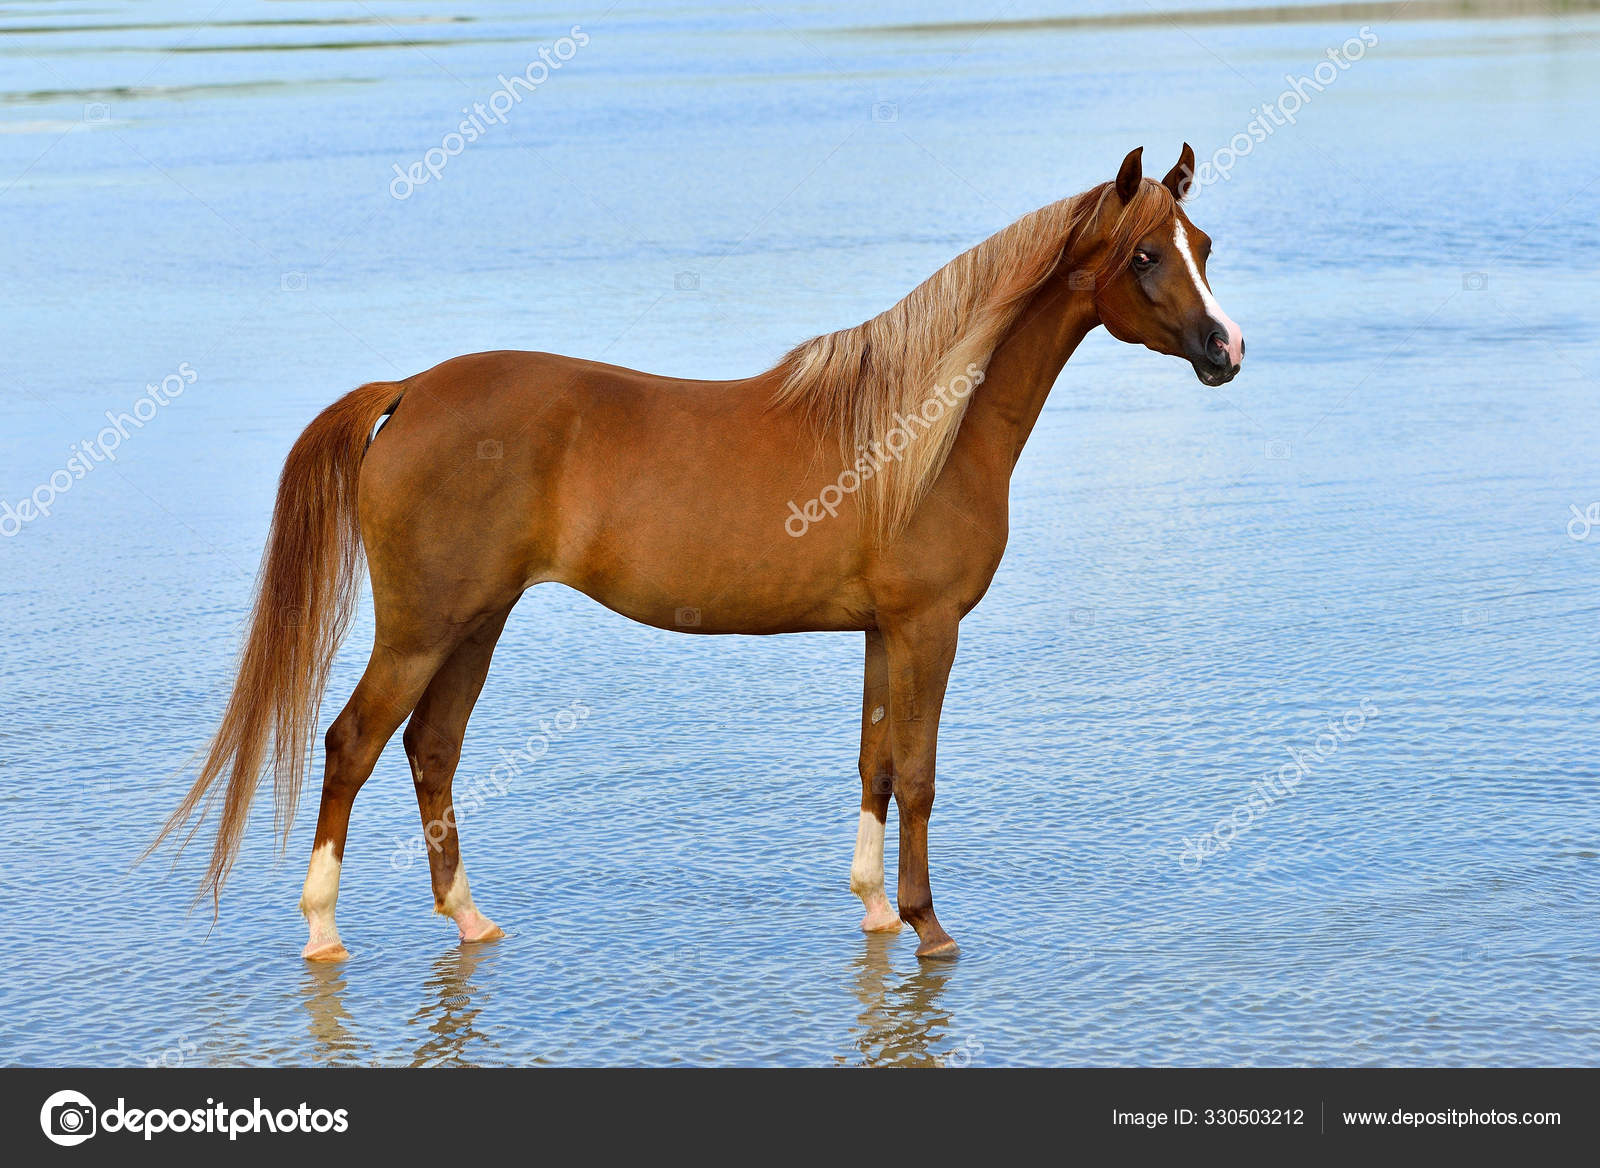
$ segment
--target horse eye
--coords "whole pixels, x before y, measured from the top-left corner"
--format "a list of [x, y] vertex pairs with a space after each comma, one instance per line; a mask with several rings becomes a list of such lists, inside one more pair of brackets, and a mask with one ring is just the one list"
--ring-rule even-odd
[[1141, 249], [1134, 252], [1132, 259], [1132, 264], [1135, 269], [1140, 271], [1147, 270], [1156, 264], [1155, 257], [1147, 251]]

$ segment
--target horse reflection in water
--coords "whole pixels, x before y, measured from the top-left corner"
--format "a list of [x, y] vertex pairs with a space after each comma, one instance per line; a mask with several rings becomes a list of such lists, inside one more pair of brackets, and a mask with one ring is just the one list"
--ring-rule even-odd
[[857, 1066], [941, 1067], [965, 1065], [974, 1059], [971, 1046], [956, 1034], [951, 1012], [939, 1003], [952, 969], [945, 965], [924, 965], [903, 976], [892, 968], [891, 955], [896, 939], [893, 934], [868, 935], [864, 949], [855, 961], [853, 989], [862, 1007], [851, 1039], [860, 1057], [835, 1056], [838, 1065]]
[[479, 946], [467, 946], [448, 952], [435, 960], [421, 988], [420, 1002], [407, 1024], [422, 1035], [409, 1056], [378, 1058], [370, 1044], [357, 1038], [352, 1031], [353, 1020], [343, 1001], [347, 985], [343, 966], [308, 963], [302, 989], [315, 1058], [308, 1061], [321, 1065], [390, 1065], [412, 1067], [481, 1066], [507, 1062], [497, 1042], [478, 1024], [491, 998], [483, 984], [474, 978], [478, 967], [490, 954]]
[[492, 1064], [506, 1061], [494, 1039], [478, 1026], [490, 996], [474, 976], [480, 962], [486, 959], [486, 951], [474, 945], [442, 954], [433, 964], [431, 976], [425, 981], [423, 1001], [409, 1020], [410, 1026], [426, 1033], [413, 1053], [412, 1066], [462, 1066]]
[[369, 1044], [357, 1038], [351, 1028], [352, 1017], [343, 1002], [347, 983], [343, 967], [308, 964], [300, 985], [315, 1059], [304, 1060], [321, 1065], [375, 1065], [380, 1061]]

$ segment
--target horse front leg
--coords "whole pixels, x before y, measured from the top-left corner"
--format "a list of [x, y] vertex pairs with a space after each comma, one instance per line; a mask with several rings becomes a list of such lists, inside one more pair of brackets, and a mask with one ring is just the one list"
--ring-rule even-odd
[[866, 911], [860, 926], [864, 933], [898, 932], [903, 924], [886, 897], [884, 877], [884, 846], [887, 809], [894, 784], [888, 713], [890, 699], [887, 659], [882, 634], [875, 630], [867, 631], [859, 765], [862, 792], [854, 856], [850, 871], [850, 888], [862, 901]]
[[939, 923], [934, 911], [929, 875], [927, 829], [934, 799], [938, 726], [949, 673], [956, 652], [958, 617], [930, 614], [885, 626], [884, 636], [889, 677], [889, 717], [894, 789], [900, 828], [898, 914], [918, 932], [918, 958], [955, 958], [960, 948]]

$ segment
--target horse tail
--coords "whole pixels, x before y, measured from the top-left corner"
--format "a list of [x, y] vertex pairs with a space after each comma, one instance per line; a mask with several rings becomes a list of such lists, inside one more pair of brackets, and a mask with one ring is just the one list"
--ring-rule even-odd
[[326, 408], [295, 441], [283, 469], [249, 625], [231, 695], [195, 781], [141, 859], [150, 854], [200, 808], [200, 816], [179, 846], [180, 853], [208, 817], [221, 776], [228, 774], [216, 838], [197, 902], [210, 892], [214, 909], [236, 858], [261, 771], [269, 756], [274, 782], [275, 822], [281, 848], [286, 847], [307, 760], [308, 746], [336, 650], [349, 627], [358, 593], [362, 558], [357, 505], [359, 472], [376, 423], [397, 406], [404, 387], [388, 381], [361, 386]]

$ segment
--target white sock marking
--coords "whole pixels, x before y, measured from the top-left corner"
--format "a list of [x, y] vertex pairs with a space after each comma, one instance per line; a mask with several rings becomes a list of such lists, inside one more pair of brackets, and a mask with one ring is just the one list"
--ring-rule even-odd
[[463, 912], [476, 912], [463, 866], [458, 863], [451, 885], [445, 896], [440, 910], [442, 914], [459, 920]]
[[860, 814], [855, 852], [850, 874], [850, 888], [871, 908], [874, 900], [884, 897], [884, 848], [885, 826], [872, 812], [863, 810]]
[[338, 935], [335, 923], [335, 910], [338, 893], [341, 865], [334, 853], [334, 845], [330, 840], [314, 850], [311, 858], [299, 908], [307, 918], [312, 942], [337, 941]]

